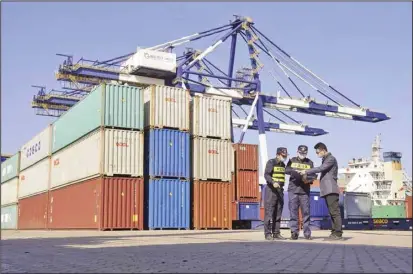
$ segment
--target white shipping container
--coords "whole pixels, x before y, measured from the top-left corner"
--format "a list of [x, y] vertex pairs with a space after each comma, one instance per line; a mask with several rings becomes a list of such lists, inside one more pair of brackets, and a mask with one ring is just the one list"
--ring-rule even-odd
[[28, 167], [49, 156], [51, 152], [51, 133], [52, 135], [51, 124], [48, 127], [38, 134], [28, 142], [24, 145], [21, 148], [20, 170], [23, 170]]
[[160, 128], [164, 127], [171, 128], [175, 128], [184, 131], [189, 130], [190, 95], [188, 90], [173, 87], [153, 85], [154, 86], [147, 87], [144, 91], [145, 127]]
[[231, 139], [231, 111], [232, 99], [220, 96], [211, 96], [197, 95], [193, 97], [191, 107], [192, 112], [191, 127], [191, 131], [194, 136], [207, 137], [218, 137], [224, 139]]
[[195, 180], [202, 180], [215, 179], [225, 181], [231, 181], [231, 173], [234, 169], [234, 155], [231, 141], [219, 139], [213, 139], [197, 137], [194, 137], [192, 141], [193, 143], [192, 150], [193, 148], [193, 176]]
[[51, 188], [55, 188], [70, 183], [94, 177], [101, 174], [109, 176], [118, 175], [130, 175], [134, 177], [143, 176], [143, 132], [126, 130], [104, 129], [98, 129], [76, 142], [52, 156], [51, 175]]
[[176, 54], [167, 52], [156, 51], [147, 49], [138, 49], [136, 53], [126, 60], [123, 66], [127, 68], [127, 72], [133, 74], [139, 73], [139, 71], [143, 69], [147, 69], [155, 71], [162, 71], [167, 72], [171, 74], [176, 74], [176, 68], [177, 64], [176, 59]]
[[14, 178], [5, 183], [1, 183], [1, 206], [11, 204], [17, 203], [18, 193], [18, 178]]
[[26, 169], [19, 174], [19, 180], [18, 197], [19, 199], [41, 193], [47, 191], [49, 187], [50, 163], [50, 159], [49, 157], [45, 159]]

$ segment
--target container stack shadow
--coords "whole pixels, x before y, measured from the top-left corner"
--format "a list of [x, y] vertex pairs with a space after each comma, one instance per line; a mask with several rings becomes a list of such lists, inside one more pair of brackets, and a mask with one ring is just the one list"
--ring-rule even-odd
[[232, 229], [232, 220], [231, 199], [233, 192], [231, 177], [231, 173], [234, 167], [233, 160], [233, 152], [231, 138], [231, 99], [217, 96], [196, 95], [192, 97], [191, 110], [191, 118], [192, 176], [193, 182], [192, 195], [192, 225], [194, 229]]

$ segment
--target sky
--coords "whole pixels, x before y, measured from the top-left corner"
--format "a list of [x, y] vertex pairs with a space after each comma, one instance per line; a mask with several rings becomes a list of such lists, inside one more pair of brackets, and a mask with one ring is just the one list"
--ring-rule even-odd
[[[135, 51], [138, 46], [145, 47], [155, 45], [201, 31], [227, 24], [234, 14], [252, 17], [257, 28], [295, 58], [344, 94], [363, 106], [391, 115], [391, 120], [375, 124], [291, 113], [293, 117], [311, 126], [326, 130], [330, 134], [319, 137], [311, 137], [273, 133], [267, 134], [268, 156], [273, 157], [278, 146], [286, 146], [293, 157], [299, 144], [307, 144], [310, 149], [309, 156], [316, 164], [320, 163], [312, 149], [315, 143], [322, 141], [337, 158], [340, 166], [345, 166], [349, 159], [370, 156], [372, 142], [377, 134], [381, 134], [383, 151], [398, 151], [403, 153], [402, 163], [408, 174], [412, 176], [412, 22], [411, 3], [243, 3], [2, 3], [1, 16], [1, 152], [14, 154], [20, 147], [57, 118], [36, 116], [30, 102], [37, 91], [30, 85], [45, 85], [49, 89], [61, 89], [61, 84], [55, 80], [54, 73], [64, 60], [55, 53], [73, 54], [75, 61], [81, 57], [104, 60]], [[225, 66], [229, 47], [228, 43], [211, 55], [211, 60]], [[268, 73], [263, 72], [261, 77], [264, 93], [275, 93], [276, 84]], [[244, 45], [238, 41], [236, 67], [250, 63]], [[258, 131], [248, 131], [244, 142], [258, 144]], [[214, 39], [194, 45], [200, 49], [204, 49], [213, 43]], [[265, 59], [265, 68], [273, 66], [270, 59]]]

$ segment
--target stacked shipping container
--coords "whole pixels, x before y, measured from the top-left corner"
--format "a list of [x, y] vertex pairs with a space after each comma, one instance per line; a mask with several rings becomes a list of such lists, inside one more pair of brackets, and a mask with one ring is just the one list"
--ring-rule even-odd
[[9, 158], [1, 163], [1, 229], [17, 229], [18, 212], [18, 182], [20, 155], [20, 151], [18, 153]]
[[167, 228], [184, 229], [190, 229], [190, 139], [189, 128], [190, 96], [188, 90], [173, 87], [161, 86], [150, 86], [144, 90], [145, 128], [145, 154], [146, 164], [145, 168], [146, 184], [146, 203], [147, 217], [146, 222], [149, 229], [163, 229]]
[[232, 229], [232, 220], [231, 197], [233, 192], [231, 180], [231, 172], [233, 169], [233, 152], [231, 140], [231, 99], [226, 97], [214, 96], [197, 95], [192, 98], [191, 110], [192, 156], [193, 197], [193, 228], [198, 229], [218, 228], [225, 229]]
[[259, 166], [258, 149], [258, 145], [244, 144], [233, 144], [234, 152], [235, 165], [234, 180], [234, 190], [233, 203], [236, 208], [234, 210], [238, 215], [233, 216], [233, 220], [259, 220], [260, 218], [260, 207], [260, 196], [259, 175], [258, 170]]

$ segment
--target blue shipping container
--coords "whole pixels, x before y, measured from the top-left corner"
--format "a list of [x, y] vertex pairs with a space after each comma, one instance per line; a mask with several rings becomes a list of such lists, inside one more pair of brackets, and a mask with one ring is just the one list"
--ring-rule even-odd
[[149, 195], [147, 195], [148, 201], [148, 225], [149, 229], [162, 228], [181, 228], [190, 229], [190, 182], [177, 179], [149, 179], [149, 184], [148, 189]]
[[1, 229], [17, 229], [17, 204], [15, 204], [13, 205], [1, 207]]
[[310, 194], [310, 217], [329, 217], [329, 212], [326, 204], [325, 199], [320, 197], [320, 192], [315, 192], [311, 191]]
[[332, 229], [332, 225], [331, 220], [330, 218], [310, 218], [310, 228], [313, 230], [323, 230]]
[[348, 230], [372, 230], [373, 228], [373, 220], [370, 218], [366, 218], [364, 219], [343, 219], [343, 228], [347, 229]]
[[260, 207], [259, 203], [255, 203], [239, 202], [239, 211], [238, 209], [239, 215], [239, 220], [259, 220], [260, 218], [260, 214], [259, 216]]
[[146, 148], [146, 154], [148, 158], [147, 162], [148, 174], [152, 177], [159, 177], [157, 176], [188, 178], [190, 177], [190, 135], [189, 133], [176, 130], [164, 129], [151, 129], [146, 134], [146, 138], [145, 142]]

